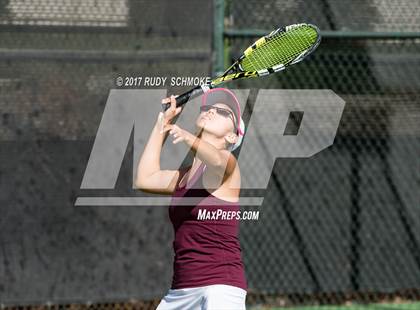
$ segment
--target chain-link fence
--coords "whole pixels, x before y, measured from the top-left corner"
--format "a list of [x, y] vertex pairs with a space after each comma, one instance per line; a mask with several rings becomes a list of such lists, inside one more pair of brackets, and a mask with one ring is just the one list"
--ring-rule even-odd
[[[28, 138], [55, 136], [66, 139], [80, 139], [92, 137], [96, 134], [96, 125], [110, 88], [116, 87], [116, 77], [157, 76], [178, 76], [181, 67], [183, 74], [195, 76], [207, 75], [210, 69], [211, 27], [211, 17], [194, 15], [184, 11], [183, 7], [199, 7], [211, 11], [211, 4], [196, 3], [189, 1], [175, 5], [167, 1], [63, 1], [59, 2], [43, 0], [27, 2], [26, 1], [0, 1], [0, 77], [1, 97], [4, 126], [0, 128], [2, 140], [14, 139], [24, 135]], [[173, 21], [172, 14], [179, 16], [184, 21], [188, 18], [188, 23], [180, 21]], [[189, 22], [196, 22], [197, 27], [188, 27]]]
[[[118, 210], [114, 208], [76, 208], [74, 204], [110, 90], [117, 87], [117, 77], [152, 77], [207, 76], [211, 71], [212, 3], [207, 1], [143, 1], [139, 0], [95, 1], [7, 0], [0, 2], [0, 202], [0, 308], [10, 305], [25, 306], [47, 304], [62, 308], [74, 307], [103, 309], [131, 307], [123, 303], [132, 300], [136, 309], [154, 309], [158, 300], [170, 284], [172, 255], [171, 248], [172, 231], [165, 208], [143, 208]], [[132, 166], [121, 169], [121, 177], [130, 182]], [[163, 88], [135, 85], [127, 88]], [[172, 87], [167, 93], [178, 93], [180, 88]], [[81, 304], [89, 306], [66, 306], [71, 304]], [[132, 189], [129, 183], [125, 188]]]
[[[255, 295], [247, 299], [249, 303], [278, 306], [383, 302], [394, 298], [418, 300], [420, 296], [420, 228], [419, 189], [420, 181], [418, 156], [420, 148], [420, 87], [420, 34], [414, 33], [419, 30], [420, 6], [418, 1], [263, 1], [233, 1], [226, 1], [225, 40], [230, 58], [226, 62], [237, 57], [262, 30], [269, 31], [280, 26], [302, 22], [309, 22], [318, 25], [325, 35], [317, 51], [302, 63], [280, 73], [263, 79], [236, 81], [236, 87], [262, 89], [266, 88], [295, 89], [331, 89], [347, 102], [334, 145], [309, 159], [278, 159], [262, 208], [265, 217], [255, 225], [243, 225], [242, 234], [245, 262], [250, 286]], [[412, 310], [420, 306], [412, 304]]]
[[[0, 0], [0, 107], [2, 115], [0, 130], [1, 235], [0, 302], [25, 305], [48, 304], [38, 308], [75, 309], [154, 309], [169, 283], [172, 232], [169, 223], [155, 224], [167, 217], [165, 208], [126, 209], [122, 212], [106, 208], [74, 209], [74, 202], [110, 88], [114, 88], [117, 76], [201, 76], [209, 74], [212, 64], [213, 1], [98, 1]], [[256, 97], [259, 89], [331, 89], [347, 102], [334, 145], [309, 159], [277, 159], [265, 197], [260, 220], [241, 223], [241, 239], [249, 291], [247, 302], [250, 307], [398, 302], [402, 309], [417, 309], [419, 305], [403, 308], [403, 304], [420, 299], [420, 211], [419, 207], [420, 101], [420, 34], [420, 1], [365, 1], [225, 0], [224, 26], [226, 64], [254, 40], [253, 30], [271, 30], [279, 26], [300, 22], [313, 22], [326, 34], [316, 52], [303, 62], [280, 73], [265, 78], [231, 83], [231, 88], [251, 88], [251, 99]], [[244, 112], [247, 121], [254, 106], [250, 99]], [[124, 167], [121, 174], [128, 179], [131, 167]], [[235, 35], [235, 30], [250, 30], [248, 35]]]

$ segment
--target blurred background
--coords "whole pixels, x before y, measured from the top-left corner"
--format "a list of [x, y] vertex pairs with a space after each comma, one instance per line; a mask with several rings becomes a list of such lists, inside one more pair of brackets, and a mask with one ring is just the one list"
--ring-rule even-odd
[[[263, 0], [176, 0], [0, 0], [0, 307], [6, 309], [80, 309], [154, 309], [169, 287], [172, 274], [172, 230], [165, 207], [74, 207], [76, 196], [89, 195], [79, 189], [110, 89], [118, 88], [115, 83], [118, 76], [211, 76], [221, 71], [257, 38], [280, 26], [302, 22], [314, 23], [321, 29], [323, 39], [317, 51], [301, 63], [279, 74], [260, 79], [232, 82], [229, 88], [250, 88], [253, 95], [260, 89], [331, 89], [347, 102], [334, 144], [314, 157], [303, 159], [277, 159], [267, 190], [257, 192], [265, 197], [263, 205], [246, 209], [261, 210], [259, 221], [241, 221], [241, 243], [249, 288], [247, 300], [248, 309], [273, 309], [287, 307], [297, 309], [420, 309], [420, 0], [414, 0]], [[130, 143], [116, 187], [118, 194], [139, 195], [131, 190], [132, 148]], [[248, 100], [243, 119], [248, 120], [253, 102]], [[179, 93], [187, 88], [168, 88], [168, 94]], [[101, 195], [116, 195], [102, 190]]]

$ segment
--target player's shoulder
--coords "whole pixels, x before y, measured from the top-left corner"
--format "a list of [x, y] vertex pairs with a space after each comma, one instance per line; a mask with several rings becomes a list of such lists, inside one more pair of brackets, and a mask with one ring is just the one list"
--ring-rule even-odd
[[227, 150], [221, 150], [221, 153], [225, 160], [226, 161], [230, 164], [233, 165], [231, 164], [237, 165], [237, 160], [235, 156], [233, 155], [231, 151]]

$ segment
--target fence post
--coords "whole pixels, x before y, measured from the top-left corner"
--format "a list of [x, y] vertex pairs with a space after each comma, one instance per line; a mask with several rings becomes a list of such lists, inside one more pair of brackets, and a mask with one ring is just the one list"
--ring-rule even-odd
[[224, 0], [214, 0], [214, 19], [213, 42], [213, 51], [214, 55], [213, 62], [213, 68], [212, 72], [213, 76], [216, 76], [224, 71], [224, 4]]

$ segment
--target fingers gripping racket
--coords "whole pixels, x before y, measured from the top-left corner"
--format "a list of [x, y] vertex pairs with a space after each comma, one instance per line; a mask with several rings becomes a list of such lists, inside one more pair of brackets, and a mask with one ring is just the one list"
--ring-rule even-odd
[[[176, 97], [176, 106], [178, 107], [184, 104], [190, 99], [194, 98], [201, 95], [205, 92], [223, 83], [238, 79], [264, 76], [284, 70], [288, 66], [295, 64], [301, 61], [315, 50], [320, 42], [321, 38], [318, 27], [310, 24], [302, 23], [300, 24], [295, 24], [274, 30], [269, 34], [260, 38], [245, 50], [243, 54], [220, 76], [213, 79], [210, 83], [201, 85], [194, 88], [183, 94]], [[166, 111], [170, 106], [170, 102], [162, 104], [163, 111]]]

